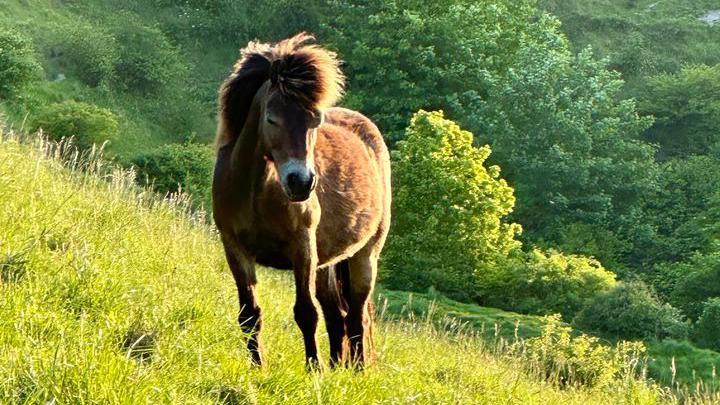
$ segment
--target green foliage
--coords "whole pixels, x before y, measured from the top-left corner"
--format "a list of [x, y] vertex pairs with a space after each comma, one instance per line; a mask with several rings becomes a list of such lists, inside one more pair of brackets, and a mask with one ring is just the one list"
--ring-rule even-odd
[[548, 379], [561, 385], [603, 387], [611, 385], [616, 381], [631, 377], [640, 373], [641, 369], [642, 356], [646, 350], [642, 343], [619, 342], [614, 349], [601, 344], [597, 338], [582, 334], [572, 337], [571, 328], [562, 324], [558, 316], [546, 317], [546, 323], [541, 336], [529, 339], [515, 344], [515, 351], [521, 354], [531, 366], [537, 367], [537, 372], [542, 374]]
[[711, 65], [720, 63], [720, 31], [698, 20], [706, 12], [717, 8], [717, 3], [710, 0], [677, 1], [627, 0], [598, 1], [594, 0], [539, 0], [539, 8], [558, 16], [563, 23], [561, 28], [570, 40], [576, 52], [590, 44], [602, 58], [609, 58], [611, 67], [621, 72], [628, 83], [627, 93], [642, 97], [642, 89], [647, 77], [662, 72], [676, 72], [689, 63], [701, 63]]
[[32, 82], [39, 79], [42, 69], [35, 58], [33, 46], [29, 40], [18, 32], [0, 26], [0, 100], [7, 100], [15, 97]]
[[685, 66], [680, 72], [673, 74], [664, 74], [651, 78], [643, 92], [641, 107], [642, 112], [656, 116], [655, 124], [645, 135], [648, 140], [661, 145], [660, 157], [684, 157], [697, 154], [706, 154], [720, 143], [720, 70], [720, 65], [710, 66]]
[[60, 71], [64, 74], [69, 72], [72, 77], [89, 86], [94, 87], [113, 83], [115, 78], [115, 65], [119, 62], [118, 43], [111, 33], [95, 24], [79, 20], [72, 24], [64, 24], [55, 28], [56, 32], [51, 40], [51, 46], [49, 52], [52, 60], [56, 58]]
[[171, 43], [165, 34], [158, 28], [147, 26], [128, 18], [114, 28], [113, 33], [118, 42], [120, 57], [115, 65], [115, 69], [118, 79], [118, 84], [122, 89], [145, 96], [157, 94], [169, 86], [188, 86], [188, 67], [179, 49]]
[[556, 251], [543, 252], [537, 249], [529, 253], [518, 255], [504, 263], [503, 267], [479, 275], [482, 304], [524, 313], [545, 314], [560, 312], [567, 319], [572, 318], [587, 302], [615, 285], [615, 275], [607, 270], [596, 260], [580, 256], [565, 255]]
[[649, 200], [646, 207], [648, 222], [652, 224], [656, 231], [652, 242], [638, 257], [638, 261], [647, 264], [686, 261], [694, 252], [709, 252], [712, 248], [712, 241], [715, 237], [711, 228], [714, 222], [711, 214], [713, 202], [720, 187], [720, 159], [715, 156], [692, 156], [685, 159], [672, 159], [662, 164], [661, 168], [660, 187]]
[[150, 185], [157, 191], [163, 194], [181, 191], [190, 194], [198, 205], [204, 204], [206, 208], [210, 209], [210, 198], [212, 175], [214, 160], [214, 151], [210, 146], [191, 143], [184, 144], [167, 144], [134, 158], [133, 163], [138, 169], [138, 179], [141, 183]]
[[639, 281], [622, 283], [610, 291], [597, 296], [579, 313], [574, 322], [577, 326], [584, 330], [608, 337], [634, 340], [641, 339], [645, 340], [670, 338], [681, 339], [687, 337], [689, 326], [680, 312], [668, 304], [662, 303], [651, 289], [645, 284]]
[[502, 219], [512, 210], [514, 202], [512, 190], [500, 176], [498, 166], [485, 167], [484, 162], [490, 154], [489, 147], [477, 148], [472, 145], [472, 134], [459, 128], [457, 124], [443, 118], [443, 113], [419, 111], [414, 117], [403, 141], [398, 144], [398, 150], [393, 154], [394, 200], [393, 231], [384, 254], [382, 279], [389, 287], [423, 291], [432, 286], [454, 298], [467, 301], [478, 298], [478, 282], [485, 271], [498, 266], [500, 261], [520, 245], [514, 238], [520, 230], [518, 225], [507, 223]]
[[[509, 71], [507, 80], [491, 88], [486, 113], [486, 135], [480, 142], [489, 142], [495, 152], [494, 160], [507, 170], [506, 177], [514, 184], [519, 203], [513, 218], [524, 225], [529, 239], [551, 245], [568, 238], [562, 236], [569, 226], [588, 225], [592, 231], [584, 233], [584, 242], [581, 251], [604, 260], [622, 258], [640, 233], [644, 232], [640, 210], [645, 196], [656, 187], [657, 167], [653, 160], [653, 148], [636, 139], [650, 123], [649, 119], [638, 117], [633, 100], [617, 101], [622, 84], [618, 74], [605, 70], [605, 62], [595, 60], [588, 49], [575, 56], [564, 46], [525, 46], [520, 50], [517, 64]], [[593, 246], [618, 247], [619, 251], [591, 250]], [[604, 240], [618, 241], [604, 246]]]
[[491, 4], [475, 3], [459, 0], [440, 3], [411, 0], [395, 0], [361, 3], [343, 0], [335, 2], [326, 10], [321, 24], [321, 32], [338, 50], [347, 63], [345, 69], [349, 79], [349, 91], [345, 101], [349, 106], [363, 111], [376, 121], [392, 142], [400, 138], [411, 114], [420, 109], [442, 109], [465, 127], [477, 132], [486, 129], [479, 124], [484, 120], [482, 107], [493, 102], [487, 95], [489, 87], [501, 78], [510, 67], [516, 66], [516, 53], [522, 42], [530, 46], [560, 39], [547, 32], [554, 30], [557, 21], [543, 17], [537, 19], [533, 0], [496, 1]]
[[693, 340], [701, 347], [720, 352], [720, 296], [707, 300], [703, 306], [703, 311], [693, 328]]
[[698, 254], [692, 257], [689, 261], [668, 266], [671, 271], [682, 276], [677, 282], [670, 295], [670, 300], [676, 307], [681, 308], [686, 315], [692, 319], [697, 319], [702, 314], [704, 302], [709, 298], [720, 297], [720, 251], [707, 254]]
[[51, 104], [39, 112], [32, 122], [34, 130], [41, 129], [54, 140], [73, 137], [75, 144], [81, 148], [86, 149], [114, 139], [118, 134], [118, 121], [116, 115], [109, 110], [90, 104], [69, 100], [59, 103]]

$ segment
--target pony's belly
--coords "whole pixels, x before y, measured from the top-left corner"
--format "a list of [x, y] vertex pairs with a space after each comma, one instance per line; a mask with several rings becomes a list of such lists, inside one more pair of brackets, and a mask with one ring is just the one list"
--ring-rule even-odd
[[285, 255], [278, 252], [262, 251], [257, 253], [256, 259], [256, 263], [263, 266], [268, 267], [284, 270], [291, 270], [293, 266], [289, 258]]

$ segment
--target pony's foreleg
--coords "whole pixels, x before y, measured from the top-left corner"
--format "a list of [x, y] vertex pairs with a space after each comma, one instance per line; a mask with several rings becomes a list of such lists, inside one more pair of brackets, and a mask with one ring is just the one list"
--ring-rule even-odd
[[317, 329], [318, 317], [318, 312], [315, 297], [317, 257], [317, 253], [314, 232], [303, 237], [293, 263], [296, 288], [296, 301], [294, 307], [294, 317], [297, 324], [303, 335], [305, 349], [306, 365], [310, 368], [316, 368], [319, 364], [315, 334]]
[[262, 351], [259, 336], [262, 324], [261, 311], [255, 298], [254, 288], [257, 282], [255, 271], [255, 264], [253, 258], [232, 244], [227, 243], [227, 239], [223, 238], [227, 261], [236, 283], [238, 293], [240, 309], [238, 318], [238, 322], [244, 333], [248, 334], [247, 341], [247, 347], [251, 355], [253, 362], [257, 365], [262, 365]]
[[371, 356], [365, 344], [370, 342], [372, 348], [370, 332], [371, 322], [368, 305], [375, 282], [377, 270], [377, 256], [374, 247], [369, 246], [362, 249], [349, 259], [350, 271], [350, 284], [348, 301], [349, 309], [346, 319], [347, 325], [347, 331], [350, 347], [350, 363], [361, 368]]

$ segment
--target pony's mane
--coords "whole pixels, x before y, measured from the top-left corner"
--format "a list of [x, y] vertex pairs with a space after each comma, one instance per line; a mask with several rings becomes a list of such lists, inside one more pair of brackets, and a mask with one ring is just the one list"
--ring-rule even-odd
[[312, 35], [304, 32], [272, 45], [251, 41], [241, 52], [241, 56], [235, 65], [232, 73], [222, 86], [220, 92], [220, 117], [221, 123], [216, 141], [218, 148], [233, 141], [242, 129], [251, 104], [255, 94], [265, 81], [270, 80], [272, 89], [277, 89], [287, 100], [298, 102], [307, 111], [323, 110], [332, 106], [339, 100], [343, 93], [345, 78], [339, 67], [339, 62], [335, 53], [309, 42], [315, 39]]

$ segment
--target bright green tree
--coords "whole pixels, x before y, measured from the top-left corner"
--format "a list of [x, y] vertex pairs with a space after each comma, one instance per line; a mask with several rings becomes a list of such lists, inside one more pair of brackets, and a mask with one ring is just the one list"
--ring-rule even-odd
[[500, 169], [496, 166], [485, 167], [484, 163], [490, 154], [489, 147], [476, 148], [473, 144], [473, 136], [453, 122], [445, 119], [442, 113], [420, 111], [413, 118], [404, 138], [393, 155], [394, 199], [392, 233], [383, 257], [382, 280], [388, 287], [409, 290], [424, 290], [431, 286], [457, 299], [474, 300], [479, 297], [478, 282], [484, 271], [496, 267], [512, 251], [520, 247], [515, 238], [521, 227], [503, 220], [511, 211], [515, 201], [512, 188], [500, 177]]

